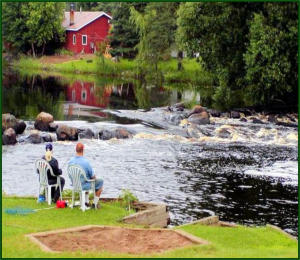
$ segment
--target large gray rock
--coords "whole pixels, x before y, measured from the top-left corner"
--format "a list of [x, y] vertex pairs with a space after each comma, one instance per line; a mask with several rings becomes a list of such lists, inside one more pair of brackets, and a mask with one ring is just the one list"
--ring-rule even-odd
[[80, 139], [90, 139], [94, 138], [95, 134], [94, 133], [91, 129], [87, 128], [89, 129], [78, 129], [79, 132], [78, 135]]
[[106, 130], [104, 129], [105, 130], [100, 130], [98, 134], [99, 139], [102, 140], [108, 140], [114, 138], [114, 134], [113, 131]]
[[16, 126], [17, 120], [14, 115], [7, 113], [6, 114], [2, 114], [2, 130], [4, 131], [9, 128], [14, 128], [15, 124]]
[[16, 119], [14, 115], [8, 113], [6, 114], [2, 114], [2, 131], [3, 133], [6, 129], [10, 128], [14, 129], [16, 134], [22, 134], [24, 131], [26, 127], [25, 121]]
[[204, 112], [208, 113], [207, 112], [202, 106], [198, 105], [196, 105], [188, 115], [188, 117], [189, 117], [194, 114], [198, 114]]
[[240, 113], [237, 111], [231, 111], [231, 118], [238, 119], [240, 118]]
[[44, 112], [40, 112], [42, 113], [38, 114], [35, 122], [34, 125], [35, 128], [41, 131], [49, 131], [49, 126], [53, 121], [53, 116], [51, 114]]
[[32, 130], [29, 135], [26, 139], [25, 141], [33, 144], [38, 144], [43, 142], [44, 141], [39, 131], [37, 130]]
[[73, 127], [71, 127], [64, 125], [59, 125], [59, 126], [56, 131], [57, 139], [58, 140], [63, 141], [68, 140], [73, 141], [77, 141], [78, 139], [78, 129]]
[[115, 137], [118, 139], [124, 139], [131, 138], [132, 136], [132, 134], [127, 130], [123, 128], [119, 128], [115, 130]]
[[49, 132], [56, 132], [57, 129], [59, 125], [56, 123], [53, 122], [49, 124]]
[[117, 128], [119, 129], [111, 130], [100, 130], [98, 135], [99, 139], [104, 140], [108, 140], [114, 138], [120, 139], [124, 139], [131, 138], [132, 137], [132, 133], [127, 130], [128, 129], [122, 128]]
[[188, 122], [199, 125], [210, 124], [210, 118], [209, 114], [205, 111], [203, 111], [203, 112], [195, 114], [192, 114], [192, 115], [188, 117]]
[[186, 118], [187, 118], [187, 113], [185, 112], [175, 112], [173, 113], [168, 113], [165, 117], [167, 121], [174, 125], [179, 125], [182, 120]]
[[221, 112], [217, 110], [213, 109], [208, 109], [207, 111], [211, 116], [216, 117], [220, 117], [221, 116]]
[[2, 136], [2, 144], [5, 145], [12, 145], [17, 143], [15, 130], [13, 128], [9, 128], [5, 130]]

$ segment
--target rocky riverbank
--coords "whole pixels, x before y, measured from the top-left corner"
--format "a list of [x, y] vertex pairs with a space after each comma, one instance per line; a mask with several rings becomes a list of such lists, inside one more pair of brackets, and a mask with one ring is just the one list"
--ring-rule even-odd
[[[298, 126], [298, 114], [294, 113], [285, 114], [263, 113], [257, 113], [248, 109], [239, 109], [227, 112], [222, 112], [197, 105], [192, 109], [186, 109], [183, 103], [179, 103], [172, 106], [158, 108], [154, 108], [150, 110], [104, 110], [104, 112], [117, 116], [140, 121], [143, 125], [154, 128], [164, 130], [164, 134], [172, 136], [177, 136], [194, 141], [229, 141], [258, 141], [263, 138], [268, 141], [272, 140], [283, 144], [298, 140], [297, 130]], [[28, 125], [22, 120], [17, 118], [11, 114], [2, 114], [2, 145], [11, 145], [24, 142], [31, 143], [36, 143], [60, 141], [76, 141], [80, 139], [97, 139], [101, 140], [120, 139], [126, 139], [134, 137], [143, 137], [143, 133], [137, 131], [124, 126], [111, 128], [100, 127], [96, 129], [88, 127], [74, 127], [71, 120], [68, 124], [55, 121], [52, 115], [45, 112], [40, 112], [32, 125], [29, 121]]]

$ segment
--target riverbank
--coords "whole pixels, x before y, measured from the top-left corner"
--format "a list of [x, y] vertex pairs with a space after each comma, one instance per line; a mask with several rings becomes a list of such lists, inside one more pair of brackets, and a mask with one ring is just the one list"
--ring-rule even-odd
[[[107, 252], [88, 252], [84, 253], [79, 251], [74, 252], [54, 253], [44, 252], [35, 244], [30, 241], [25, 235], [32, 233], [86, 225], [91, 225], [128, 226], [121, 223], [118, 220], [127, 214], [126, 210], [115, 203], [103, 203], [102, 208], [98, 211], [91, 211], [82, 212], [76, 209], [57, 209], [41, 210], [26, 216], [3, 214], [2, 231], [2, 256], [5, 257], [78, 257], [131, 257], [134, 255], [126, 254], [115, 254]], [[175, 227], [176, 230], [183, 230], [195, 236], [210, 242], [208, 245], [195, 245], [165, 252], [160, 254], [148, 255], [143, 254], [137, 256], [144, 257], [153, 257], [157, 256], [164, 257], [297, 257], [298, 251], [297, 241], [291, 239], [285, 235], [269, 227], [252, 227], [238, 226], [233, 228], [216, 226], [205, 226], [198, 224]], [[48, 207], [48, 206], [37, 204], [35, 199], [29, 198], [12, 197], [2, 196], [2, 209], [20, 206], [34, 209]]]
[[[14, 68], [27, 75], [45, 72], [58, 73], [62, 75], [68, 74], [79, 75], [77, 74], [92, 76], [90, 75], [112, 77], [120, 77], [132, 79], [140, 79], [141, 75], [136, 60], [120, 59], [119, 62], [115, 62], [109, 59], [104, 59], [102, 60], [98, 57], [94, 55], [79, 55], [77, 56], [44, 56], [40, 58], [35, 58], [24, 56], [19, 59], [12, 62]], [[180, 71], [177, 70], [177, 59], [172, 58], [166, 61], [161, 61], [158, 66], [159, 78], [163, 77], [163, 83], [177, 83], [192, 84], [208, 86], [212, 85], [210, 74], [204, 71], [199, 63], [194, 59], [183, 59], [182, 64], [184, 69]], [[148, 74], [141, 77], [152, 78]]]

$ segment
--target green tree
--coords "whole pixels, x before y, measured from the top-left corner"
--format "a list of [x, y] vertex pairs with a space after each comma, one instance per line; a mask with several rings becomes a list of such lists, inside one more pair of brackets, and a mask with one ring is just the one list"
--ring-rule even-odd
[[247, 71], [246, 75], [247, 85], [247, 99], [249, 104], [268, 105], [276, 101], [282, 103], [287, 102], [297, 104], [297, 78], [298, 66], [297, 62], [298, 54], [297, 50], [298, 24], [297, 3], [279, 3], [273, 4], [265, 2], [264, 11], [255, 14], [250, 24], [249, 40], [250, 40], [247, 50], [244, 56]]
[[[178, 27], [176, 38], [178, 45], [186, 51], [191, 56], [196, 53], [200, 54], [203, 67], [214, 75], [214, 93], [213, 97], [216, 107], [225, 109], [236, 106], [268, 104], [272, 100], [280, 98], [289, 100], [288, 93], [297, 86], [297, 3], [201, 3], [182, 3], [179, 9], [177, 23]], [[247, 92], [245, 97], [245, 88]]]
[[139, 3], [119, 2], [117, 8], [113, 9], [112, 16], [113, 18], [111, 24], [112, 24], [112, 28], [110, 36], [111, 46], [113, 48], [112, 53], [114, 55], [119, 55], [128, 58], [134, 58], [138, 52], [135, 47], [139, 41], [139, 36], [135, 28], [129, 20], [130, 16], [130, 7], [133, 7], [140, 12], [142, 12], [148, 3]]
[[[201, 3], [182, 3], [178, 11], [178, 17], [177, 22], [178, 28], [176, 38], [178, 45], [187, 52], [189, 56], [193, 56], [195, 53], [199, 53], [203, 67], [214, 75], [214, 84], [216, 87], [214, 98], [215, 102], [221, 107], [227, 107], [229, 103], [236, 91], [240, 89], [244, 83], [245, 69], [243, 55], [246, 50], [248, 27], [247, 23], [252, 14], [253, 10], [260, 8], [261, 3], [211, 3], [203, 2]], [[229, 105], [243, 105], [239, 103]]]
[[130, 8], [131, 14], [130, 18], [136, 27], [139, 34], [139, 44], [137, 45], [138, 49], [138, 61], [143, 65], [149, 66], [154, 68], [157, 73], [158, 67], [158, 63], [165, 55], [170, 53], [170, 47], [174, 42], [176, 26], [176, 18], [175, 13], [179, 3], [168, 3], [150, 2], [146, 7], [143, 13], [139, 12], [133, 7]]
[[37, 48], [41, 49], [41, 53], [43, 56], [46, 44], [55, 39], [62, 41], [64, 40], [64, 30], [62, 27], [62, 21], [64, 16], [63, 11], [64, 13], [65, 3], [43, 2], [32, 2], [10, 3], [3, 3], [3, 37], [6, 42], [12, 44], [19, 51], [26, 52], [30, 47], [34, 57], [37, 52]]
[[62, 22], [64, 17], [63, 11], [64, 13], [65, 4], [61, 3], [47, 2], [29, 2], [27, 6], [22, 6], [22, 11], [27, 18], [25, 22], [26, 26], [28, 30], [25, 34], [27, 39], [31, 46], [33, 55], [35, 57], [36, 47], [42, 47], [41, 55], [43, 55], [46, 43], [53, 39], [55, 37], [59, 37], [63, 42], [64, 34], [64, 30], [62, 26]]
[[25, 22], [26, 18], [21, 10], [21, 6], [28, 5], [28, 3], [16, 2], [3, 2], [2, 5], [2, 34], [4, 42], [11, 44], [15, 51], [20, 51], [24, 52], [28, 50], [29, 46], [26, 37], [25, 33], [27, 29]]

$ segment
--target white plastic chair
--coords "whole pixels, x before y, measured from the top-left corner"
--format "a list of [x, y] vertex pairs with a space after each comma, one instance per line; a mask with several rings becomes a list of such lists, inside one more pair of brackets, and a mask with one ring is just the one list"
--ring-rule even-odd
[[[35, 166], [36, 170], [38, 170], [39, 174], [39, 195], [40, 193], [41, 188], [44, 188], [45, 190], [46, 201], [47, 201], [50, 206], [51, 204], [51, 188], [54, 187], [55, 187], [55, 189], [59, 188], [60, 194], [60, 199], [62, 200], [61, 184], [60, 180], [60, 176], [57, 176], [53, 174], [53, 172], [52, 168], [46, 160], [42, 159], [38, 159], [37, 161], [36, 159]], [[51, 176], [58, 178], [56, 184], [51, 184], [51, 186], [48, 182], [48, 177], [47, 173], [49, 169]]]
[[[67, 170], [68, 172], [69, 177], [70, 177], [73, 189], [72, 190], [72, 201], [71, 205], [72, 209], [74, 206], [74, 202], [75, 192], [78, 192], [80, 197], [80, 202], [81, 210], [84, 211], [86, 210], [85, 202], [85, 193], [91, 191], [93, 192], [94, 198], [95, 196], [95, 179], [90, 179], [92, 180], [87, 179], [86, 174], [83, 168], [78, 165], [69, 165]], [[81, 181], [82, 177], [86, 182], [91, 182], [91, 189], [89, 190], [83, 190]]]

